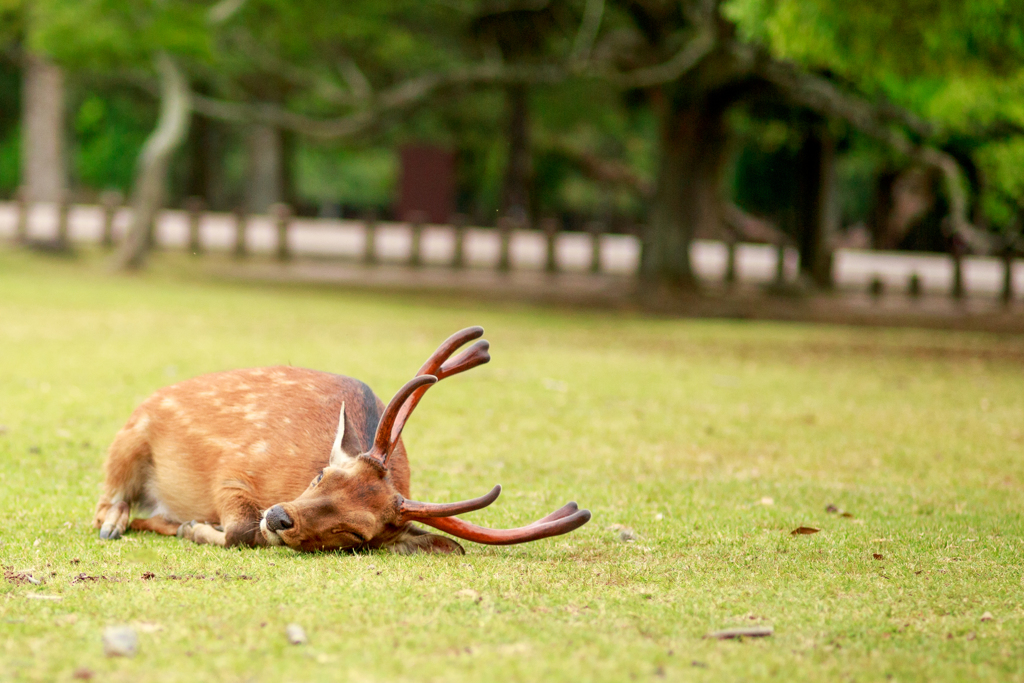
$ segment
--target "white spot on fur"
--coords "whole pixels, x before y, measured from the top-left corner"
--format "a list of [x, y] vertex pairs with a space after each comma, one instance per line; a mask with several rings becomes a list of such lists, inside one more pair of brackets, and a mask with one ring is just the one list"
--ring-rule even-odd
[[267, 526], [265, 515], [265, 511], [260, 523], [260, 530], [268, 544], [272, 546], [280, 546], [285, 544], [276, 532], [271, 531]]

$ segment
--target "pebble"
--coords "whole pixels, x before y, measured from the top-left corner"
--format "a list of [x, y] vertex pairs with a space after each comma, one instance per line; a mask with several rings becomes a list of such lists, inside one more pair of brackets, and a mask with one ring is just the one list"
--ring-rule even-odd
[[308, 643], [308, 639], [304, 630], [300, 625], [292, 623], [287, 625], [285, 630], [288, 641], [293, 645], [299, 645]]
[[103, 633], [103, 645], [106, 656], [111, 657], [120, 656], [129, 657], [133, 657], [137, 654], [138, 646], [138, 638], [134, 629], [128, 626], [112, 626], [106, 628]]
[[992, 621], [994, 618], [991, 612], [986, 611], [981, 615], [980, 620], [980, 621], [984, 622], [988, 621]]

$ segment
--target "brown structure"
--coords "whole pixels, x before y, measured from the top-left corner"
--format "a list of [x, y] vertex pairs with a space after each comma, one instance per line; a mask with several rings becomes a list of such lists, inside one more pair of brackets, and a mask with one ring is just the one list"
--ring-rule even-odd
[[[591, 514], [571, 503], [532, 524], [517, 529], [495, 530], [473, 525], [452, 516], [489, 506], [500, 494], [500, 486], [480, 498], [449, 504], [425, 503], [409, 500], [409, 466], [401, 435], [403, 427], [427, 389], [438, 381], [489, 362], [489, 343], [481, 339], [453, 358], [449, 357], [463, 345], [482, 336], [483, 328], [471, 327], [451, 336], [434, 352], [412, 380], [398, 391], [386, 408], [367, 385], [347, 377], [288, 366], [231, 371], [201, 376], [158, 391], [141, 404], [114, 440], [104, 466], [105, 481], [94, 519], [102, 539], [117, 539], [128, 528], [178, 536], [201, 544], [258, 546], [281, 545], [304, 551], [356, 548], [388, 548], [399, 553], [426, 552], [463, 553], [461, 545], [449, 538], [430, 533], [410, 524], [419, 521], [466, 540], [490, 544], [515, 544], [566, 533], [586, 524]], [[153, 516], [129, 522], [132, 506], [149, 512]]]
[[413, 221], [418, 217], [431, 224], [446, 224], [455, 212], [455, 153], [440, 147], [427, 145], [409, 145], [401, 148], [401, 171], [398, 206], [395, 213], [400, 221]]

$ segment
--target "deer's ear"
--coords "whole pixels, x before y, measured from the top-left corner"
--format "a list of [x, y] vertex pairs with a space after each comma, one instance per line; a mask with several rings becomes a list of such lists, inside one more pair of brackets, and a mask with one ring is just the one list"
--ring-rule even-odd
[[345, 405], [343, 401], [340, 411], [338, 428], [330, 456], [329, 462], [329, 466], [334, 467], [342, 467], [355, 461], [355, 454], [359, 452], [357, 447], [354, 451], [352, 445], [354, 438], [353, 430], [346, 430], [346, 422]]
[[409, 555], [417, 553], [425, 553], [452, 554], [461, 555], [466, 553], [461, 545], [448, 537], [423, 531], [415, 527], [410, 526], [408, 531], [395, 543], [388, 547], [393, 553], [404, 555]]

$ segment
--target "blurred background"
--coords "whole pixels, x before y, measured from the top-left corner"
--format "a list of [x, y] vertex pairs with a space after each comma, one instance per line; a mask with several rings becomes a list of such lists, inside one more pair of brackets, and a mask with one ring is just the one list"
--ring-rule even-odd
[[[688, 290], [700, 281], [730, 283], [760, 277], [760, 283], [821, 292], [841, 285], [872, 293], [937, 291], [956, 299], [973, 288], [991, 299], [1014, 300], [1014, 258], [1021, 252], [1024, 187], [1024, 2], [1016, 0], [471, 0], [377, 2], [301, 0], [0, 0], [0, 198], [6, 200], [3, 231], [22, 241], [117, 240], [120, 267], [140, 267], [163, 209], [221, 213], [242, 233], [243, 216], [276, 216], [279, 223], [320, 217], [341, 236], [347, 219], [360, 222], [349, 255], [374, 261], [372, 227], [378, 221], [454, 227], [448, 245], [421, 259], [418, 227], [410, 233], [402, 259], [462, 265], [462, 227], [496, 228], [493, 266], [500, 271], [531, 260], [507, 233], [537, 233], [535, 267], [562, 270], [556, 235], [589, 234], [595, 247], [581, 246], [579, 270]], [[932, 254], [931, 260], [899, 260], [891, 252]], [[105, 220], [78, 208], [91, 205], [108, 207]], [[736, 247], [768, 244], [767, 252]]]

